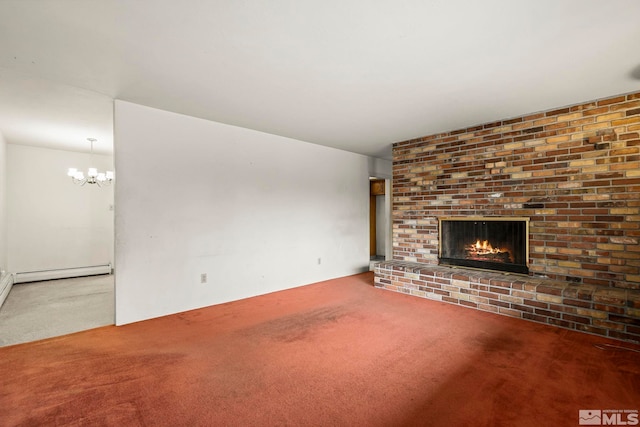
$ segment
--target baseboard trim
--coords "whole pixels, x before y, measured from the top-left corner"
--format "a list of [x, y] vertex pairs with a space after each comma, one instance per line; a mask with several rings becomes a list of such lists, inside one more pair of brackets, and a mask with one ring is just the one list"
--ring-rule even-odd
[[110, 263], [106, 265], [102, 265], [62, 269], [38, 271], [32, 272], [23, 272], [14, 274], [14, 283], [20, 283], [40, 281], [78, 277], [95, 275], [108, 274], [112, 273], [112, 267]]
[[4, 275], [0, 276], [0, 307], [2, 306], [8, 295], [11, 289], [14, 282], [13, 275], [9, 273], [5, 273]]

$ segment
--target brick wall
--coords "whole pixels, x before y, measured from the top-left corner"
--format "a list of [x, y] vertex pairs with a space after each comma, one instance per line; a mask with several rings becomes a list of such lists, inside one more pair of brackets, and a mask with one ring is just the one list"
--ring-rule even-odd
[[632, 289], [640, 289], [640, 92], [514, 118], [397, 143], [393, 147], [393, 260], [433, 264], [438, 263], [438, 216], [530, 216], [530, 274], [567, 282]]

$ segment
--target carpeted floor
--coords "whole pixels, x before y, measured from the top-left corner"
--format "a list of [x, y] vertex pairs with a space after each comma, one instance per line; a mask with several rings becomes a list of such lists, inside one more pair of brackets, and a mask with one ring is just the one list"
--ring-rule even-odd
[[4, 346], [28, 342], [114, 324], [115, 317], [114, 304], [114, 275], [91, 276], [26, 283], [14, 284], [4, 304], [0, 308], [0, 346]]
[[580, 410], [640, 410], [640, 346], [620, 342], [376, 289], [371, 272], [120, 327], [110, 326], [43, 341], [0, 348], [0, 426], [29, 425], [209, 426], [577, 426]]

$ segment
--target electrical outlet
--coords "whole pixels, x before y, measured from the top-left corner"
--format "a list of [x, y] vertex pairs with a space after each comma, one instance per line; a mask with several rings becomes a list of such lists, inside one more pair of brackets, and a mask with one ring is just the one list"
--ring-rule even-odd
[[207, 283], [207, 274], [205, 273], [201, 273], [200, 278], [200, 282], [204, 284], [205, 283]]

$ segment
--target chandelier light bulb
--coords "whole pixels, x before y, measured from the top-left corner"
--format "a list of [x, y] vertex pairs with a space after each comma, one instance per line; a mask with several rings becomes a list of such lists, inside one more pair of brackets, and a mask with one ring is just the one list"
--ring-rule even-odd
[[[76, 168], [69, 168], [67, 174], [67, 175], [71, 177], [73, 182], [82, 186], [86, 184], [95, 184], [99, 186], [111, 184], [114, 178], [114, 174], [113, 171], [99, 172], [97, 168], [91, 166], [87, 171], [87, 175], [86, 178], [84, 172], [80, 171]], [[90, 143], [90, 156], [93, 157], [93, 143], [97, 140], [93, 138], [86, 138]]]

